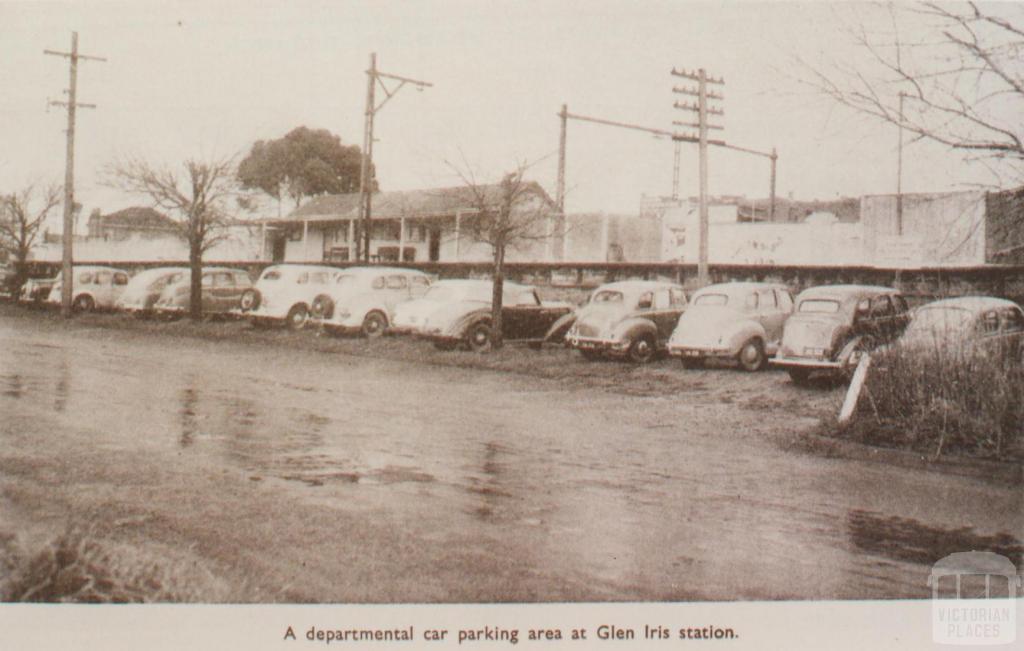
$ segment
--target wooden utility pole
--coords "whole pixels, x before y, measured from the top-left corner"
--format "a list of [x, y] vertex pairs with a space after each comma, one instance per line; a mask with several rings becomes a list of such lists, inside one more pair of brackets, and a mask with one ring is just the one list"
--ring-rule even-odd
[[69, 318], [71, 314], [73, 290], [72, 283], [74, 210], [74, 144], [76, 108], [95, 108], [94, 104], [77, 103], [77, 67], [79, 59], [105, 62], [104, 58], [78, 54], [78, 33], [72, 31], [71, 52], [63, 52], [44, 50], [44, 54], [66, 57], [70, 60], [70, 76], [67, 102], [55, 101], [50, 100], [49, 104], [67, 107], [67, 125], [66, 164], [64, 190], [63, 232], [62, 239], [63, 244], [61, 281], [62, 285], [61, 312], [63, 317]]
[[710, 277], [708, 267], [708, 234], [709, 226], [708, 203], [708, 131], [712, 129], [723, 130], [723, 126], [710, 124], [708, 114], [723, 115], [723, 111], [708, 106], [708, 100], [723, 100], [723, 95], [707, 91], [708, 84], [724, 85], [724, 79], [708, 77], [705, 69], [701, 68], [694, 72], [672, 70], [673, 75], [689, 79], [697, 82], [696, 92], [691, 88], [673, 88], [673, 92], [694, 96], [699, 100], [697, 106], [676, 102], [674, 107], [695, 112], [698, 119], [697, 124], [674, 122], [675, 125], [698, 129], [699, 159], [699, 236], [698, 269], [698, 284], [702, 287], [710, 283]]
[[899, 125], [898, 148], [897, 173], [896, 219], [897, 225], [897, 235], [902, 237], [903, 231], [903, 207], [902, 184], [902, 165], [903, 143], [904, 93], [899, 92]]
[[564, 260], [567, 253], [566, 238], [567, 226], [565, 210], [565, 173], [567, 126], [568, 116], [567, 105], [563, 104], [559, 114], [560, 120], [560, 129], [556, 194], [556, 205], [560, 216], [561, 232], [561, 250], [560, 259]]
[[[364, 126], [364, 143], [360, 176], [360, 221], [362, 225], [362, 252], [360, 256], [357, 249], [357, 258], [365, 262], [370, 261], [372, 198], [374, 182], [372, 170], [372, 153], [374, 138], [374, 119], [377, 112], [407, 83], [412, 84], [419, 90], [433, 85], [430, 83], [380, 72], [376, 66], [376, 53], [370, 53], [370, 67], [366, 72], [368, 79]], [[375, 88], [379, 84], [386, 97], [377, 105], [375, 98]], [[381, 79], [397, 81], [398, 85], [389, 89]], [[401, 262], [403, 252], [399, 251], [399, 259]]]
[[774, 223], [775, 221], [776, 209], [776, 171], [778, 154], [775, 147], [773, 146], [770, 157], [771, 166], [770, 177], [770, 192], [769, 215], [769, 222]]

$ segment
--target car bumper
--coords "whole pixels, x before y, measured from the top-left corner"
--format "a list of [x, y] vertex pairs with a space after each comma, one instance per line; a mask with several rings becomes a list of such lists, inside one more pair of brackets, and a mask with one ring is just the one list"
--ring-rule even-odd
[[847, 365], [841, 362], [825, 359], [802, 357], [775, 357], [770, 360], [770, 363], [777, 366], [795, 368], [818, 369], [827, 369], [836, 370], [845, 368]]
[[672, 356], [682, 358], [697, 359], [720, 358], [730, 358], [735, 356], [739, 352], [723, 347], [706, 347], [690, 346], [670, 343], [668, 346], [668, 353]]
[[630, 342], [621, 340], [603, 339], [599, 338], [581, 337], [574, 335], [568, 335], [565, 340], [570, 347], [583, 351], [590, 351], [613, 355], [625, 355], [629, 348]]

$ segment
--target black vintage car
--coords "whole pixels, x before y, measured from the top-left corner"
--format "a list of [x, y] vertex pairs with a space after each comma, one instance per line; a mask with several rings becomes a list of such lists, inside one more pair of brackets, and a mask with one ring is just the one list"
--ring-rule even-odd
[[809, 288], [796, 297], [796, 310], [786, 323], [781, 346], [772, 363], [786, 368], [795, 383], [805, 383], [813, 371], [820, 370], [839, 372], [847, 371], [858, 360], [858, 354], [895, 340], [902, 334], [910, 320], [910, 312], [906, 301], [897, 289], [885, 287], [857, 285], [834, 285]]
[[[409, 333], [432, 340], [439, 349], [451, 349], [461, 344], [471, 350], [480, 351], [489, 349], [492, 339], [491, 302], [492, 282], [484, 280], [443, 280], [434, 284], [422, 298], [397, 305], [391, 330], [395, 333]], [[538, 348], [543, 342], [559, 338], [571, 324], [565, 323], [562, 332], [553, 331], [556, 322], [572, 312], [572, 307], [567, 303], [541, 301], [534, 287], [505, 282], [502, 288], [502, 336], [505, 341], [528, 343]]]

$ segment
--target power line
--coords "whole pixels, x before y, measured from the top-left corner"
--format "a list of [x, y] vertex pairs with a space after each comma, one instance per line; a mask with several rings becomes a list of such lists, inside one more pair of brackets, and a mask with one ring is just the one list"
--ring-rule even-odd
[[77, 103], [77, 68], [79, 60], [106, 62], [106, 58], [78, 53], [78, 32], [72, 32], [71, 52], [44, 50], [44, 54], [64, 57], [69, 59], [70, 75], [67, 102], [52, 100], [48, 101], [48, 105], [62, 106], [66, 108], [68, 118], [64, 193], [62, 275], [61, 313], [64, 318], [71, 317], [73, 249], [72, 251], [74, 219], [74, 139], [77, 108], [96, 108], [95, 104]]

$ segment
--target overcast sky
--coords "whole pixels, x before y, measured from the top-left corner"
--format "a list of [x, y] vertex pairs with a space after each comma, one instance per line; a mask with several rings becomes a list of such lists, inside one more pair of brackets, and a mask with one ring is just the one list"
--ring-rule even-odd
[[[406, 86], [378, 115], [375, 160], [383, 189], [413, 189], [458, 183], [446, 162], [471, 165], [480, 177], [495, 176], [524, 159], [534, 164], [529, 174], [554, 194], [559, 107], [566, 102], [571, 112], [669, 129], [672, 121], [689, 115], [674, 108], [672, 67], [701, 68], [725, 79], [725, 140], [744, 147], [779, 151], [778, 194], [807, 198], [829, 198], [895, 191], [896, 130], [853, 116], [798, 86], [792, 58], [853, 60], [860, 55], [837, 29], [840, 21], [872, 16], [864, 5], [807, 4], [568, 1], [462, 2], [98, 2], [52, 3], [0, 1], [0, 192], [30, 182], [63, 180], [65, 113], [59, 108], [46, 109], [47, 98], [59, 99], [67, 83], [67, 60], [42, 54], [43, 48], [68, 50], [71, 30], [79, 31], [80, 52], [108, 58], [79, 65], [79, 101], [98, 104], [97, 110], [80, 110], [77, 139], [77, 196], [86, 209], [114, 210], [142, 202], [99, 185], [99, 169], [118, 155], [141, 156], [156, 162], [178, 163], [188, 156], [244, 154], [255, 140], [277, 138], [298, 125], [329, 129], [348, 143], [361, 145], [368, 53], [376, 51], [380, 70], [434, 83], [421, 93]], [[671, 193], [673, 143], [644, 134], [573, 122], [568, 131], [568, 211], [636, 211], [642, 196]], [[918, 144], [906, 151], [904, 188], [908, 191], [946, 191], [978, 178], [978, 173], [937, 148]], [[710, 158], [710, 192], [766, 197], [769, 185], [767, 160], [716, 150]], [[682, 195], [697, 194], [697, 147], [683, 148]]]

